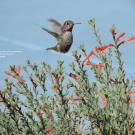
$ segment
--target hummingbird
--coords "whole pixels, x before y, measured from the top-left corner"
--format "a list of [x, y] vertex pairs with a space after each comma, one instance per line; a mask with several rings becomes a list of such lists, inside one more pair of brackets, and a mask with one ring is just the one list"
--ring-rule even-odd
[[53, 23], [52, 26], [54, 30], [55, 31], [51, 31], [45, 28], [41, 28], [46, 31], [50, 34], [55, 37], [58, 42], [56, 46], [49, 48], [45, 49], [48, 50], [53, 50], [60, 53], [67, 53], [72, 45], [73, 41], [73, 37], [72, 30], [74, 25], [77, 24], [82, 24], [80, 23], [74, 23], [73, 21], [69, 20], [65, 21], [63, 26], [56, 20], [52, 18], [48, 18], [50, 19], [46, 20], [52, 23]]

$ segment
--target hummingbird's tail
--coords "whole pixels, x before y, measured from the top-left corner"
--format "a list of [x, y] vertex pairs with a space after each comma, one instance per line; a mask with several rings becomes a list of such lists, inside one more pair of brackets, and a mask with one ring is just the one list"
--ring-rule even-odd
[[45, 50], [51, 50], [58, 51], [56, 45], [55, 47], [48, 48]]
[[53, 47], [52, 48], [48, 48], [45, 50], [54, 50]]

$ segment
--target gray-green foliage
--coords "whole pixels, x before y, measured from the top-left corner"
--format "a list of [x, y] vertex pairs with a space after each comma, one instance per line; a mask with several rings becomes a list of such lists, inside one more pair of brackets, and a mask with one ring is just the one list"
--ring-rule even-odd
[[[29, 60], [27, 60], [27, 66], [23, 66], [23, 70], [28, 73], [30, 80], [33, 85], [33, 88], [29, 88], [26, 82], [23, 77], [17, 72], [17, 68], [13, 65], [9, 72], [13, 75], [13, 77], [19, 81], [16, 83], [12, 81], [10, 83], [6, 77], [5, 79], [6, 87], [4, 90], [0, 90], [0, 95], [2, 102], [5, 106], [4, 112], [0, 111], [0, 134], [19, 134], [19, 133], [35, 135], [49, 134], [60, 135], [74, 135], [72, 134], [81, 135], [133, 135], [135, 122], [134, 121], [134, 115], [132, 105], [128, 102], [132, 100], [132, 97], [129, 93], [132, 89], [135, 78], [132, 80], [129, 86], [129, 80], [126, 80], [125, 76], [125, 72], [123, 68], [123, 63], [121, 60], [121, 56], [122, 54], [119, 49], [120, 44], [118, 42], [115, 38], [115, 28], [110, 28], [110, 32], [112, 33], [114, 41], [114, 45], [112, 44], [108, 49], [109, 53], [102, 51], [97, 53], [98, 57], [101, 61], [102, 68], [100, 72], [100, 66], [96, 66], [88, 59], [89, 65], [95, 74], [96, 82], [90, 82], [90, 77], [85, 68], [85, 62], [78, 59], [79, 55], [76, 50], [72, 54], [75, 58], [76, 62], [72, 62], [69, 64], [73, 71], [68, 75], [73, 78], [73, 81], [68, 80], [65, 84], [64, 80], [66, 79], [67, 75], [63, 66], [64, 61], [57, 60], [58, 65], [56, 69], [52, 72], [50, 66], [43, 61], [41, 69], [37, 64], [31, 64]], [[117, 67], [118, 74], [114, 76], [114, 69], [112, 66], [112, 62], [111, 58], [112, 54], [112, 47], [114, 47], [119, 66]], [[47, 77], [48, 74], [52, 84], [53, 96], [47, 95], [46, 82]], [[100, 38], [95, 29], [95, 20], [90, 20], [89, 22], [92, 26], [100, 46], [101, 48], [102, 44]], [[71, 87], [74, 88], [74, 92], [76, 93], [77, 97], [69, 96], [69, 91]], [[27, 100], [22, 102], [20, 99], [19, 94], [23, 94]], [[83, 52], [86, 57], [87, 57], [85, 48], [84, 50], [84, 45], [80, 45], [79, 49], [80, 48]], [[28, 66], [33, 70], [34, 74], [28, 72]], [[22, 112], [22, 107], [27, 108], [27, 112]], [[42, 90], [41, 94], [37, 89], [38, 85]], [[69, 103], [73, 103], [73, 109], [71, 109]], [[48, 132], [47, 128], [48, 129], [52, 129], [54, 132]], [[14, 87], [16, 92], [12, 93]], [[96, 85], [99, 81], [100, 86]], [[37, 115], [39, 111], [41, 114]], [[86, 125], [86, 120], [88, 121]], [[34, 117], [37, 116], [37, 119]]]

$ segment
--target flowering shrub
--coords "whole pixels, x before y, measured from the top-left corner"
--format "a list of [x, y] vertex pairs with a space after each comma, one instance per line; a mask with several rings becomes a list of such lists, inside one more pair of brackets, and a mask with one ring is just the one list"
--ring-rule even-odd
[[[6, 87], [4, 90], [0, 90], [0, 102], [5, 105], [4, 112], [0, 111], [0, 134], [25, 134], [40, 135], [44, 134], [67, 135], [131, 135], [135, 134], [135, 124], [132, 103], [134, 103], [132, 95], [135, 91], [132, 91], [133, 83], [135, 83], [135, 78], [131, 80], [131, 85], [129, 85], [129, 79], [125, 77], [125, 72], [123, 66], [124, 61], [121, 61], [122, 52], [119, 51], [119, 47], [126, 42], [135, 39], [135, 36], [126, 39], [120, 42], [120, 39], [125, 33], [120, 34], [116, 39], [116, 29], [114, 25], [109, 29], [113, 37], [114, 43], [110, 43], [107, 45], [103, 46], [99, 37], [98, 32], [95, 28], [95, 19], [87, 21], [92, 26], [98, 42], [100, 46], [96, 47], [94, 51], [92, 51], [87, 55], [83, 44], [79, 47], [87, 58], [81, 61], [81, 54], [78, 54], [76, 50], [72, 54], [75, 58], [76, 63], [78, 64], [78, 70], [75, 66], [75, 62], [70, 62], [70, 66], [74, 72], [65, 75], [63, 65], [64, 61], [57, 61], [58, 64], [56, 69], [52, 72], [50, 65], [46, 64], [45, 62], [41, 62], [42, 69], [39, 69], [37, 64], [32, 65], [28, 59], [27, 64], [34, 72], [34, 76], [29, 73], [26, 66], [15, 68], [15, 66], [10, 66], [10, 72], [5, 71], [6, 74], [16, 79], [17, 83], [12, 82], [14, 81], [9, 82], [7, 77], [5, 79]], [[114, 47], [119, 66], [117, 68], [118, 74], [114, 76], [111, 57], [112, 55], [112, 47]], [[33, 86], [32, 92], [28, 86], [26, 82], [20, 74], [22, 69], [28, 73], [31, 82]], [[47, 94], [46, 84], [47, 74], [48, 74], [51, 80], [52, 84], [52, 88], [54, 95], [50, 97]], [[89, 78], [87, 72], [85, 69], [86, 65], [91, 67], [95, 74], [96, 82], [89, 82]], [[95, 63], [89, 60], [92, 55], [93, 55], [99, 59], [102, 63]], [[74, 95], [68, 96], [69, 90], [73, 86], [76, 97]], [[20, 101], [19, 93], [26, 97], [27, 101]], [[69, 80], [66, 84], [63, 82], [67, 76], [73, 78], [73, 81]], [[41, 87], [43, 93], [39, 93], [37, 87]], [[24, 112], [22, 110], [22, 106], [28, 109], [28, 111]], [[17, 93], [12, 93], [14, 87], [16, 92]], [[96, 83], [99, 82], [101, 86], [99, 87]], [[104, 51], [108, 48], [109, 53]], [[37, 120], [35, 119], [35, 115], [39, 119]], [[70, 106], [73, 106], [73, 109], [70, 109]], [[86, 120], [89, 122], [86, 125]]]

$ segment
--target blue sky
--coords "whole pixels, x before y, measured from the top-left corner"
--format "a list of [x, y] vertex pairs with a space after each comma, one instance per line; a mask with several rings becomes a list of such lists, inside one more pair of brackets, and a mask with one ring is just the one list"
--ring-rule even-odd
[[[15, 0], [13, 1], [1, 1], [0, 4], [0, 51], [20, 51], [22, 52], [17, 52], [12, 55], [5, 55], [5, 57], [0, 57], [0, 85], [3, 90], [5, 86], [3, 79], [6, 77], [10, 77], [3, 71], [9, 71], [9, 65], [14, 65], [18, 66], [21, 65], [21, 67], [26, 65], [26, 60], [30, 59], [32, 63], [40, 64], [41, 62], [45, 62], [51, 65], [52, 69], [55, 69], [57, 64], [56, 61], [59, 60], [65, 60], [64, 66], [67, 74], [71, 72], [71, 68], [67, 65], [75, 59], [70, 55], [72, 55], [72, 51], [76, 50], [79, 54], [83, 53], [77, 48], [82, 44], [84, 44], [88, 55], [92, 49], [93, 51], [95, 47], [99, 45], [94, 34], [93, 33], [92, 28], [88, 23], [88, 19], [96, 19], [96, 29], [100, 29], [99, 32], [101, 39], [103, 45], [108, 45], [109, 43], [113, 43], [112, 35], [109, 32], [110, 27], [114, 24], [118, 33], [117, 36], [125, 31], [125, 36], [120, 39], [123, 40], [129, 37], [135, 36], [135, 0], [116, 0], [110, 1], [106, 0], [102, 1], [98, 0], [97, 1], [87, 0], [71, 0], [67, 1], [63, 0], [39, 0], [41, 1], [31, 0], [28, 1], [24, 0], [19, 1]], [[81, 22], [82, 24], [74, 26], [73, 31], [73, 37], [74, 39], [73, 44], [69, 52], [65, 54], [61, 54], [53, 51], [47, 51], [46, 48], [56, 46], [57, 42], [54, 37], [53, 37], [38, 26], [34, 25], [34, 22], [48, 29], [53, 30], [50, 22], [46, 22], [48, 18], [53, 18], [59, 21], [63, 25], [66, 20], [71, 20], [75, 22]], [[122, 61], [124, 61], [124, 67], [126, 74], [126, 78], [131, 79], [131, 76], [135, 77], [135, 40], [127, 42], [120, 47], [120, 51], [124, 53], [122, 56]], [[32, 87], [31, 83], [26, 73], [21, 70], [20, 75], [24, 77], [30, 87]], [[93, 71], [90, 71], [90, 67], [86, 67], [89, 71], [90, 77], [92, 82], [94, 80], [94, 76]], [[113, 62], [113, 66], [116, 67], [118, 64], [114, 54], [112, 58]], [[46, 87], [50, 90], [51, 84], [48, 79]], [[101, 62], [94, 57], [92, 57], [91, 60], [96, 63], [97, 62]], [[51, 89], [48, 93], [49, 94], [53, 93]], [[83, 55], [82, 60], [85, 58]], [[11, 76], [9, 80], [12, 80]]]

